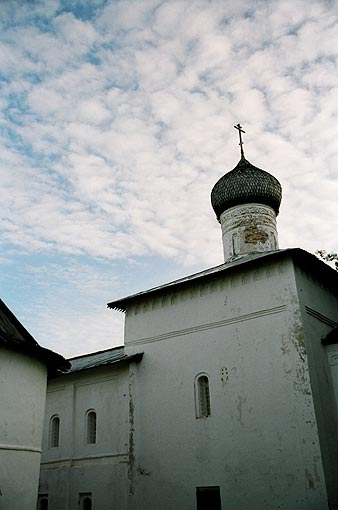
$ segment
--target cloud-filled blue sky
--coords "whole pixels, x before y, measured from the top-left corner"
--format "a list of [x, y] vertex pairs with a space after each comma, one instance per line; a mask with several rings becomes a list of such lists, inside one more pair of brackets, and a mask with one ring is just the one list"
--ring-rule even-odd
[[81, 0], [1, 1], [0, 6], [0, 89], [1, 297], [41, 344], [68, 356], [106, 348], [123, 343], [123, 315], [106, 309], [106, 302], [223, 262], [220, 227], [210, 206], [210, 190], [220, 176], [234, 167], [239, 159], [238, 137], [233, 125], [241, 122], [245, 129], [245, 156], [251, 163], [276, 175], [283, 187], [283, 200], [278, 222], [280, 248], [299, 246], [314, 253], [317, 249], [338, 250], [338, 3], [334, 1], [170, 0]]

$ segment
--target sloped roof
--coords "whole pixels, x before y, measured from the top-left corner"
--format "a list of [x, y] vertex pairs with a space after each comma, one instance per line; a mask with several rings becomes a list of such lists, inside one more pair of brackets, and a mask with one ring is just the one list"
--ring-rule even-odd
[[284, 249], [265, 252], [246, 254], [238, 256], [220, 265], [205, 270], [144, 291], [142, 291], [108, 303], [106, 307], [125, 312], [128, 304], [141, 298], [146, 296], [158, 294], [169, 289], [188, 285], [192, 282], [207, 279], [217, 274], [230, 271], [243, 265], [254, 263], [262, 259], [279, 258], [285, 256], [289, 256], [301, 264], [303, 268], [319, 274], [320, 277], [328, 276], [329, 281], [335, 282], [338, 287], [338, 273], [329, 266], [320, 260], [314, 255], [306, 251], [299, 248]]
[[114, 348], [74, 357], [67, 360], [71, 363], [71, 367], [67, 373], [71, 373], [92, 368], [124, 362], [129, 363], [133, 361], [139, 361], [143, 358], [143, 353], [138, 353], [131, 355], [126, 355], [124, 351], [124, 346]]
[[20, 322], [0, 298], [0, 345], [9, 349], [19, 351], [41, 360], [46, 363], [50, 375], [51, 374], [66, 371], [70, 365], [62, 356], [48, 349], [41, 347]]

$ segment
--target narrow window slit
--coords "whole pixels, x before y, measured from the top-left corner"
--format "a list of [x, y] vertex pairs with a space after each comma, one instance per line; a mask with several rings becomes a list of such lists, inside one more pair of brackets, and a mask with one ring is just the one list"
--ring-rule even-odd
[[97, 422], [96, 415], [95, 411], [91, 411], [87, 412], [87, 443], [90, 444], [95, 444], [96, 442], [96, 428]]
[[210, 416], [211, 412], [210, 397], [209, 380], [207, 375], [203, 374], [198, 376], [195, 381], [195, 393], [196, 415], [197, 418], [202, 418]]

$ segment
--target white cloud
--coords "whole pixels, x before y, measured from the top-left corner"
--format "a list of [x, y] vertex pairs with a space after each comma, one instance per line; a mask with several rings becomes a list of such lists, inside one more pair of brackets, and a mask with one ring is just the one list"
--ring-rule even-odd
[[[1, 102], [0, 124], [5, 129], [0, 148], [2, 186], [1, 190], [2, 244], [10, 243], [28, 253], [69, 254], [110, 260], [131, 258], [139, 255], [158, 256], [189, 266], [218, 264], [222, 259], [220, 230], [210, 206], [209, 193], [216, 179], [236, 165], [239, 155], [233, 124], [240, 121], [245, 127], [245, 154], [252, 163], [271, 172], [280, 179], [284, 188], [284, 196], [279, 223], [281, 246], [300, 245], [313, 251], [319, 248], [333, 249], [332, 232], [337, 230], [338, 213], [335, 201], [338, 163], [337, 48], [338, 10], [334, 3], [296, 1], [259, 2], [203, 1], [158, 2], [154, 0], [113, 2], [93, 6], [93, 18], [84, 21], [71, 12], [60, 11], [60, 2], [37, 2], [31, 12], [25, 7], [19, 16], [6, 2], [5, 15], [11, 21], [2, 25], [0, 56], [1, 72], [6, 75]], [[72, 320], [65, 320], [70, 329]]]

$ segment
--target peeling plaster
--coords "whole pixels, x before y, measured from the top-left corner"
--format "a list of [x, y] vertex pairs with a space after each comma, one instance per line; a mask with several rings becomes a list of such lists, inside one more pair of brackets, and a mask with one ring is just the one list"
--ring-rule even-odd
[[264, 231], [258, 228], [257, 224], [253, 223], [249, 226], [245, 226], [244, 234], [245, 242], [248, 243], [256, 244], [260, 243], [264, 244], [269, 238], [269, 235]]

